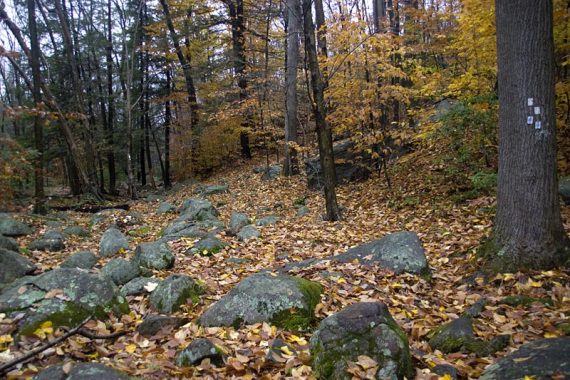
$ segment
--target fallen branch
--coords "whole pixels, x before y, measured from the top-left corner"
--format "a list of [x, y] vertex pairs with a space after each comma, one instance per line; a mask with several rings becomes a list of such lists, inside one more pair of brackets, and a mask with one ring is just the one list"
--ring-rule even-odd
[[97, 335], [89, 331], [82, 328], [88, 321], [92, 319], [92, 316], [89, 316], [75, 327], [67, 331], [61, 336], [31, 351], [20, 357], [6, 363], [0, 366], [0, 376], [2, 376], [15, 366], [26, 362], [33, 357], [58, 344], [70, 337], [77, 334], [90, 339], [113, 339], [127, 334], [126, 330], [107, 335]]

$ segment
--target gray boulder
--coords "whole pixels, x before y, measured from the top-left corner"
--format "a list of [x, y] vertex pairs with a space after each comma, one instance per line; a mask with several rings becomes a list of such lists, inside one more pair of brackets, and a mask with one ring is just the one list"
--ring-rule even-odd
[[167, 244], [161, 241], [149, 243], [143, 243], [136, 248], [133, 260], [135, 262], [140, 266], [146, 268], [160, 270], [169, 269], [174, 266], [175, 258]]
[[72, 226], [68, 227], [63, 230], [63, 234], [67, 236], [73, 236], [86, 237], [90, 235], [89, 231], [88, 231], [82, 227], [75, 225], [77, 226]]
[[66, 268], [77, 268], [87, 270], [92, 269], [98, 261], [98, 257], [92, 252], [88, 251], [81, 251], [74, 254], [64, 261], [59, 267]]
[[14, 219], [11, 215], [4, 213], [0, 213], [0, 234], [6, 236], [10, 237], [14, 237], [28, 235], [34, 233], [31, 227], [21, 222]]
[[132, 296], [144, 294], [148, 292], [144, 287], [151, 285], [158, 285], [162, 280], [154, 278], [144, 277], [136, 277], [122, 286], [120, 291], [123, 296]]
[[564, 177], [560, 179], [559, 188], [559, 194], [561, 198], [566, 205], [570, 205], [570, 177]]
[[190, 319], [159, 315], [151, 315], [146, 316], [141, 324], [137, 326], [137, 332], [141, 335], [146, 337], [150, 337], [158, 333], [164, 329], [175, 329], [186, 324], [190, 322]]
[[176, 212], [176, 207], [173, 205], [167, 202], [162, 202], [157, 209], [156, 213], [159, 214], [163, 214], [172, 213]]
[[258, 226], [264, 226], [273, 225], [277, 223], [280, 219], [281, 218], [275, 215], [269, 215], [257, 220], [255, 224]]
[[251, 223], [249, 218], [245, 213], [235, 212], [231, 214], [231, 215], [229, 223], [229, 229], [232, 234], [236, 234], [245, 226], [250, 224]]
[[412, 364], [409, 349], [408, 339], [389, 313], [387, 306], [382, 303], [367, 303], [363, 302], [354, 304], [323, 320], [310, 340], [310, 346], [313, 370], [318, 379], [352, 379], [353, 375], [347, 372], [348, 361], [357, 362], [360, 355], [368, 356], [378, 364], [377, 371], [374, 378], [381, 379], [395, 379], [413, 378]]
[[99, 363], [75, 363], [67, 373], [62, 364], [50, 367], [38, 373], [33, 379], [36, 380], [130, 380], [129, 376], [114, 369]]
[[523, 345], [516, 351], [500, 359], [494, 364], [486, 368], [479, 380], [510, 380], [527, 378], [531, 378], [537, 380], [548, 380], [556, 378], [564, 379], [570, 377], [570, 337], [563, 337], [552, 339], [540, 339]]
[[0, 236], [0, 248], [16, 252], [19, 252], [20, 249], [18, 244], [16, 240], [12, 238], [1, 235]]
[[90, 221], [90, 225], [93, 227], [105, 223], [116, 224], [127, 216], [127, 211], [120, 209], [105, 209], [96, 213], [91, 217]]
[[202, 196], [207, 196], [217, 194], [227, 193], [229, 190], [229, 186], [226, 184], [220, 184], [218, 185], [200, 186], [199, 185], [195, 191], [195, 193], [199, 194]]
[[255, 226], [251, 225], [247, 225], [240, 229], [241, 230], [237, 233], [237, 237], [242, 241], [247, 241], [251, 239], [256, 239], [260, 237], [261, 236], [259, 231]]
[[200, 338], [194, 340], [183, 350], [178, 353], [176, 357], [176, 365], [180, 367], [189, 367], [194, 365], [198, 365], [206, 358], [210, 359], [211, 363], [220, 367], [224, 365], [223, 358], [223, 353], [209, 340], [204, 338]]
[[308, 207], [304, 206], [301, 206], [297, 208], [296, 217], [301, 217], [306, 215], [310, 213], [310, 209]]
[[179, 209], [179, 211], [183, 219], [178, 220], [192, 220], [197, 221], [212, 220], [212, 219], [216, 220], [219, 213], [215, 208], [210, 201], [206, 199], [196, 198], [192, 198], [183, 202], [183, 203]]
[[100, 243], [100, 248], [99, 252], [102, 257], [110, 257], [116, 255], [121, 249], [126, 250], [130, 247], [127, 239], [118, 229], [114, 228], [110, 228], [104, 232], [101, 238]]
[[106, 277], [110, 279], [117, 285], [123, 285], [127, 283], [135, 278], [139, 276], [140, 272], [139, 266], [131, 262], [124, 259], [119, 258], [117, 259], [113, 259], [103, 266], [101, 270], [101, 274]]
[[7, 284], [19, 278], [32, 273], [36, 270], [36, 266], [23, 256], [16, 252], [0, 248], [0, 284]]
[[319, 302], [322, 289], [322, 285], [298, 277], [286, 276], [274, 276], [265, 273], [261, 273], [248, 277], [243, 280], [226, 295], [211, 306], [199, 319], [199, 323], [204, 326], [238, 326], [243, 323], [250, 324], [261, 322], [268, 322], [283, 328], [295, 330], [308, 327], [313, 319], [314, 309]]
[[381, 239], [373, 241], [351, 249], [344, 253], [336, 256], [334, 260], [338, 262], [351, 262], [357, 258], [363, 265], [369, 265], [378, 264], [391, 270], [397, 274], [404, 273], [411, 273], [429, 277], [430, 272], [422, 243], [416, 233], [405, 231], [392, 233], [387, 235]]
[[191, 248], [186, 251], [185, 254], [190, 255], [199, 254], [205, 256], [210, 256], [215, 254], [219, 252], [228, 245], [228, 243], [217, 238], [212, 236], [207, 237], [200, 240]]
[[[111, 312], [118, 316], [128, 312], [128, 305], [123, 297], [119, 295], [117, 287], [109, 280], [100, 276], [74, 268], [58, 268], [34, 277], [26, 277], [15, 282], [0, 294], [0, 313], [7, 313], [16, 312], [25, 314], [19, 327], [20, 333], [24, 335], [30, 335], [44, 322], [51, 321], [55, 327], [62, 326], [74, 326], [88, 316], [100, 319], [106, 319]], [[47, 294], [51, 294], [50, 298], [45, 298]]]
[[31, 250], [44, 251], [57, 252], [65, 249], [64, 237], [62, 233], [55, 231], [48, 231], [41, 237], [33, 241], [28, 245], [28, 249]]
[[191, 299], [192, 303], [199, 303], [199, 296], [204, 292], [201, 286], [191, 278], [186, 275], [176, 275], [171, 275], [159, 284], [151, 294], [150, 301], [151, 306], [161, 313], [168, 314], [178, 311], [181, 305], [186, 304], [187, 300]]
[[277, 179], [281, 174], [282, 170], [281, 166], [277, 165], [270, 165], [270, 166], [266, 168], [264, 166], [263, 171], [262, 180], [268, 181]]

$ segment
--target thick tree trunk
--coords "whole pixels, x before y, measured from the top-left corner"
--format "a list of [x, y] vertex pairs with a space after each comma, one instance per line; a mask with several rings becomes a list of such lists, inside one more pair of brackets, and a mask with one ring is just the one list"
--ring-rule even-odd
[[[170, 189], [172, 185], [170, 178], [170, 136], [171, 112], [171, 103], [169, 97], [165, 103], [165, 120], [164, 118], [165, 127], [164, 125], [165, 130], [164, 134], [165, 144], [164, 172], [163, 179], [165, 189]], [[166, 70], [166, 82], [167, 96], [170, 97], [171, 89], [171, 77], [170, 70], [168, 67]]]
[[34, 212], [40, 214], [45, 214], [47, 211], [45, 203], [44, 180], [44, 159], [43, 154], [44, 150], [42, 117], [39, 114], [39, 107], [41, 107], [40, 74], [40, 64], [39, 59], [40, 51], [37, 30], [35, 8], [35, 0], [27, 0], [28, 14], [28, 22], [30, 33], [30, 44], [31, 48], [30, 65], [32, 69], [33, 85], [33, 95], [35, 106], [38, 110], [38, 112], [35, 116], [34, 121], [34, 134], [35, 146], [38, 156], [34, 163], [35, 200], [34, 208]]
[[305, 46], [310, 72], [313, 97], [313, 109], [317, 131], [320, 161], [324, 185], [324, 189], [326, 206], [326, 220], [333, 221], [340, 219], [340, 212], [337, 202], [335, 188], [336, 184], [332, 138], [331, 132], [326, 120], [326, 111], [324, 97], [324, 81], [318, 63], [315, 38], [315, 29], [312, 17], [311, 0], [303, 0], [304, 28]]
[[552, 8], [552, 0], [496, 0], [499, 101], [499, 169], [497, 203], [497, 213], [495, 221], [495, 240], [497, 252], [493, 262], [497, 271], [509, 271], [528, 268], [551, 268], [564, 262], [568, 257], [568, 240], [561, 221], [558, 191], [556, 152], [556, 131], [554, 93], [554, 74]]
[[287, 26], [286, 77], [286, 109], [285, 130], [284, 175], [289, 176], [299, 174], [299, 167], [296, 149], [289, 146], [289, 142], [298, 143], [298, 138], [297, 134], [298, 126], [298, 121], [297, 112], [298, 108], [297, 91], [297, 70], [299, 58], [299, 35], [301, 28], [301, 13], [299, 0], [287, 0], [287, 17], [288, 21]]
[[107, 38], [106, 55], [107, 77], [108, 115], [107, 113], [108, 120], [106, 124], [107, 127], [105, 135], [107, 154], [107, 163], [109, 175], [109, 193], [113, 195], [116, 191], [116, 173], [114, 149], [114, 128], [115, 108], [114, 101], [113, 78], [113, 59], [112, 55], [113, 51], [113, 46], [112, 27], [113, 29], [111, 10], [111, 0], [108, 0], [107, 5]]

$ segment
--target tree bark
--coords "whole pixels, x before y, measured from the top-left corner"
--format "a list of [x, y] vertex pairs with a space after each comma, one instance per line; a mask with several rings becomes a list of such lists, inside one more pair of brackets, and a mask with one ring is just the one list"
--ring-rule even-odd
[[555, 112], [552, 1], [514, 0], [496, 0], [499, 103], [499, 166], [497, 200], [497, 210], [494, 240], [497, 252], [493, 262], [495, 271], [514, 271], [527, 268], [544, 269], [560, 265], [568, 259], [570, 246], [561, 221], [558, 189], [556, 151], [556, 119]]
[[296, 149], [291, 149], [289, 142], [298, 143], [298, 138], [297, 134], [298, 128], [298, 119], [297, 114], [298, 110], [297, 89], [297, 70], [299, 58], [299, 35], [301, 28], [300, 0], [287, 0], [287, 34], [286, 77], [286, 108], [285, 131], [284, 175], [289, 176], [299, 174], [299, 167]]
[[340, 220], [340, 212], [337, 202], [335, 188], [336, 184], [332, 138], [331, 131], [326, 121], [326, 111], [324, 97], [324, 81], [318, 63], [315, 36], [315, 29], [312, 17], [311, 0], [303, 0], [304, 28], [305, 46], [309, 67], [313, 97], [313, 110], [315, 119], [318, 138], [319, 155], [324, 186], [326, 209], [325, 219], [331, 221]]
[[165, 130], [164, 134], [165, 144], [164, 173], [163, 180], [165, 189], [170, 189], [172, 185], [170, 178], [170, 126], [172, 117], [171, 116], [171, 104], [170, 100], [171, 88], [171, 77], [170, 68], [166, 68], [166, 81], [167, 99], [165, 103], [165, 120], [164, 118], [165, 127], [164, 125]]
[[39, 59], [40, 51], [37, 31], [35, 5], [35, 0], [27, 0], [28, 14], [28, 20], [30, 35], [30, 44], [31, 48], [30, 65], [32, 69], [33, 90], [32, 93], [34, 99], [35, 107], [37, 112], [34, 118], [34, 134], [35, 146], [38, 156], [34, 163], [35, 200], [34, 208], [34, 212], [40, 214], [47, 214], [45, 202], [44, 181], [44, 157], [43, 126], [42, 117], [40, 114], [41, 107], [40, 74], [40, 64]]
[[107, 113], [108, 120], [106, 124], [107, 128], [105, 136], [107, 152], [107, 162], [109, 177], [109, 194], [116, 194], [116, 171], [114, 149], [114, 126], [115, 110], [113, 84], [113, 60], [112, 56], [113, 50], [113, 38], [112, 29], [113, 27], [111, 11], [111, 0], [108, 0], [107, 5], [107, 38], [106, 55], [107, 79], [108, 115]]

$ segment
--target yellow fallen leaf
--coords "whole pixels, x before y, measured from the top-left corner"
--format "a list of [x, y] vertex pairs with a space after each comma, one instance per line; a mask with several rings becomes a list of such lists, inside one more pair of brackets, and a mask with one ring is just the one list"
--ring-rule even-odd
[[9, 335], [1, 335], [0, 338], [0, 344], [11, 343], [13, 340], [13, 338]]
[[138, 347], [134, 344], [131, 344], [127, 345], [125, 349], [126, 351], [127, 352], [131, 354], [135, 352], [137, 348]]
[[448, 374], [446, 374], [443, 376], [438, 377], [438, 380], [453, 380], [451, 376]]
[[39, 328], [34, 331], [34, 335], [42, 339], [45, 339], [47, 335], [52, 334], [53, 332], [53, 325], [51, 321], [45, 321], [45, 322], [41, 324]]
[[346, 279], [345, 279], [341, 277], [341, 279], [340, 277], [337, 281], [338, 284], [345, 284], [347, 282]]
[[279, 348], [281, 349], [280, 350], [287, 355], [290, 355], [291, 356], [295, 354], [290, 350], [288, 346], [283, 346]]
[[531, 376], [525, 375], [524, 380], [535, 380], [535, 376]]
[[558, 336], [559, 335], [553, 332], [546, 332], [544, 335], [545, 338], [557, 338]]
[[358, 355], [358, 360], [356, 363], [359, 365], [365, 370], [378, 366], [378, 363], [373, 359], [365, 355], [360, 355], [359, 357]]

